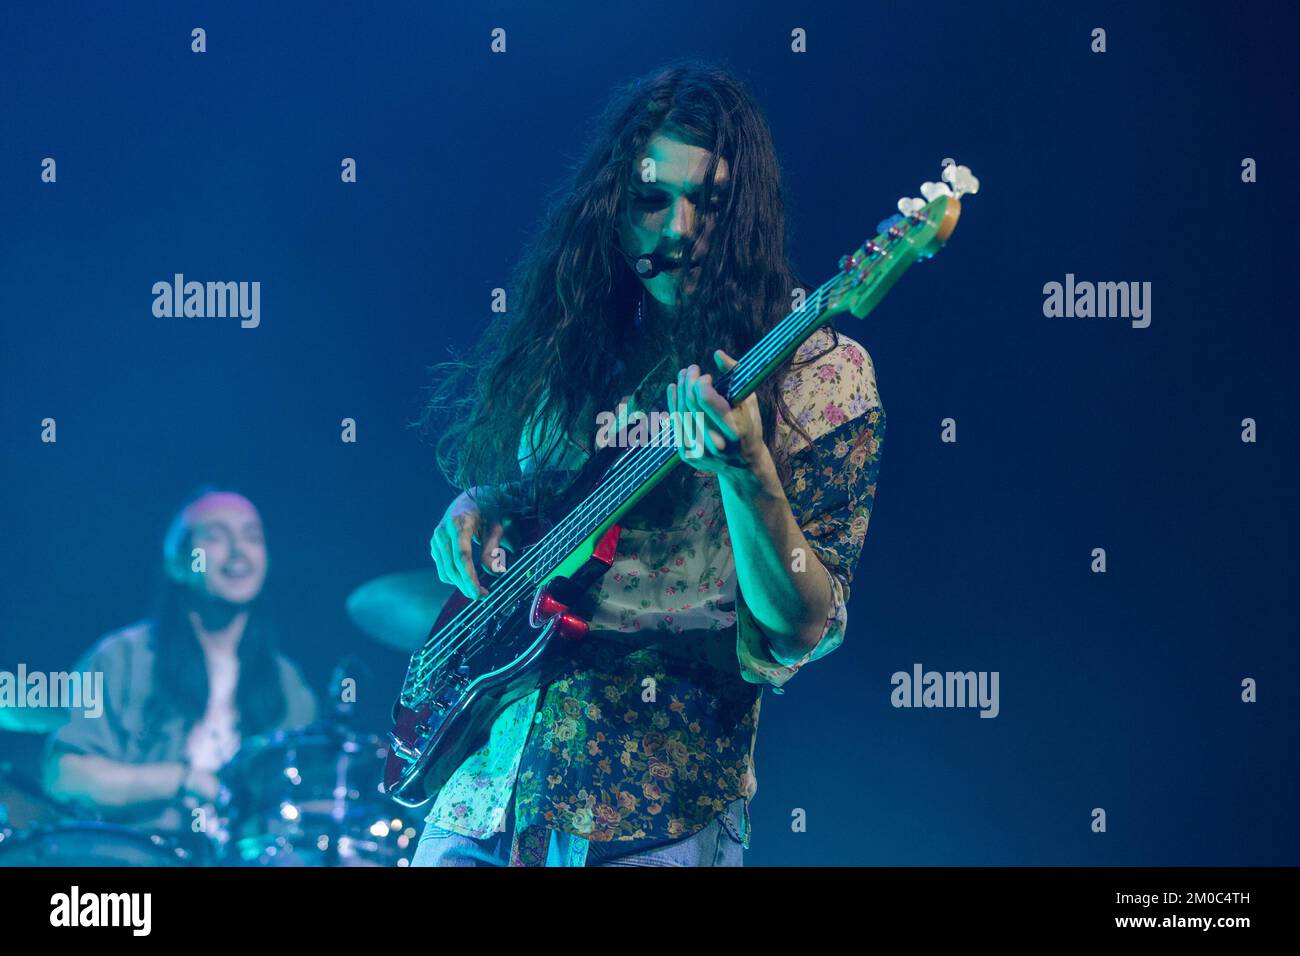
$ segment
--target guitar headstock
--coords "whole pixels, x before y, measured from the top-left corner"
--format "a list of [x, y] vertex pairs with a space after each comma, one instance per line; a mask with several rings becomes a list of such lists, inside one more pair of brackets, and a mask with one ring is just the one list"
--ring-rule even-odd
[[955, 229], [961, 211], [960, 196], [978, 192], [979, 182], [967, 167], [946, 161], [941, 183], [925, 182], [920, 189], [924, 198], [903, 198], [898, 201], [899, 213], [879, 224], [877, 235], [840, 260], [840, 273], [827, 285], [826, 313], [850, 312], [861, 319], [872, 310], [902, 273], [918, 260], [930, 258], [942, 248]]

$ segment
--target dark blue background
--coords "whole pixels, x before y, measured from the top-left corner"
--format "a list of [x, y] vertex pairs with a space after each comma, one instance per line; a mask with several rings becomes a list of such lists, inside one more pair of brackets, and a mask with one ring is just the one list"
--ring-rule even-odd
[[[841, 649], [764, 703], [750, 864], [1297, 864], [1295, 273], [1289, 252], [1296, 216], [1294, 29], [1286, 4], [786, 4], [753, 1], [722, 4], [300, 4], [133, 3], [112, 14], [86, 4], [6, 4], [0, 23], [0, 289], [4, 531], [0, 559], [0, 667], [65, 668], [98, 635], [143, 616], [154, 585], [161, 534], [180, 497], [203, 480], [237, 483], [264, 511], [287, 647], [320, 690], [339, 655], [359, 649], [374, 667], [360, 700], [378, 731], [406, 660], [366, 640], [343, 615], [345, 594], [373, 575], [428, 565], [427, 538], [451, 494], [412, 430], [427, 366], [490, 324], [489, 303], [614, 84], [685, 53], [731, 65], [751, 86], [769, 117], [783, 164], [796, 265], [816, 282], [949, 155], [982, 178], [947, 252], [908, 275], [868, 321], [841, 326], [871, 351], [889, 421], [878, 494]], [[198, 280], [261, 280], [262, 327], [242, 331], [234, 320], [153, 318], [151, 285], [177, 272]], [[1002, 714], [891, 708], [889, 676], [918, 662], [938, 670], [999, 670]], [[1042, 286], [1070, 272], [1082, 280], [1152, 282], [1152, 323], [1044, 318]], [[30, 758], [33, 742], [0, 734], [3, 750]], [[489, 54], [489, 31], [507, 28], [509, 53]], [[359, 183], [339, 182], [343, 156], [358, 158]], [[58, 185], [38, 181], [44, 156], [58, 159]], [[339, 442], [342, 417], [359, 421], [359, 443]], [[1109, 573], [1089, 573], [1092, 548], [1107, 548]], [[958, 420], [958, 444], [939, 442], [940, 419]], [[207, 28], [208, 53], [190, 53], [191, 27]], [[38, 440], [43, 417], [58, 419], [58, 444]], [[808, 54], [789, 52], [794, 26], [808, 29]], [[1258, 444], [1239, 441], [1245, 416], [1259, 421]], [[1091, 808], [1107, 809], [1108, 833], [1090, 832]], [[1258, 160], [1259, 183], [1241, 183], [1240, 161]], [[1245, 676], [1259, 681], [1259, 703], [1240, 702]], [[1109, 32], [1105, 55], [1089, 52], [1095, 26]], [[791, 833], [792, 809], [807, 810], [807, 833]]]

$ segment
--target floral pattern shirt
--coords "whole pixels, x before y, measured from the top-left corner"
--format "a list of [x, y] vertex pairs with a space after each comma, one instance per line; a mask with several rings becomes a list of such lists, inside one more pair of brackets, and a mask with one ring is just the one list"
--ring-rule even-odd
[[[718, 483], [712, 474], [694, 471], [694, 496], [668, 521], [625, 515], [614, 565], [590, 591], [583, 612], [592, 628], [570, 670], [499, 715], [484, 746], [469, 757], [440, 791], [427, 818], [429, 823], [478, 839], [506, 829], [506, 813], [513, 810], [514, 864], [541, 864], [552, 829], [597, 842], [621, 841], [633, 848], [690, 836], [712, 821], [732, 800], [752, 797], [757, 788], [753, 756], [763, 686], [781, 687], [804, 665], [833, 651], [843, 640], [850, 586], [874, 502], [885, 421], [870, 357], [862, 346], [840, 333], [837, 345], [815, 361], [791, 367], [779, 387], [794, 420], [812, 439], [811, 445], [782, 419], [777, 422], [775, 447], [792, 465], [785, 489], [793, 515], [828, 576], [833, 600], [821, 640], [802, 660], [781, 660], [771, 649], [740, 594]], [[799, 348], [797, 360], [808, 360], [832, 345], [829, 331], [821, 330]]]

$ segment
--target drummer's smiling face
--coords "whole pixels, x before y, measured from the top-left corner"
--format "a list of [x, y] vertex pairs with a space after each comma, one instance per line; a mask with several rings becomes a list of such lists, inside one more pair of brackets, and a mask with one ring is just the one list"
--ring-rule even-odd
[[203, 548], [206, 558], [206, 572], [196, 576], [196, 585], [212, 597], [237, 605], [248, 604], [258, 597], [265, 581], [268, 561], [260, 517], [251, 503], [231, 496], [214, 507], [205, 508], [201, 516], [191, 527], [192, 548]]

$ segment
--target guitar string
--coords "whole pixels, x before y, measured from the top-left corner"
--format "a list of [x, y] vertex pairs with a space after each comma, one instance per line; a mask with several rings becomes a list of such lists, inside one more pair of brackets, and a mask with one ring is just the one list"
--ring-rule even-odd
[[[657, 433], [652, 444], [634, 447], [631, 454], [621, 456], [603, 477], [602, 482], [584, 502], [576, 508], [578, 520], [584, 517], [595, 508], [609, 502], [610, 493], [623, 491], [629, 468], [634, 471], [633, 477], [639, 483], [651, 475], [670, 460], [671, 456], [636, 454], [642, 448], [665, 449], [659, 442], [667, 428]], [[799, 320], [820, 317], [823, 293], [843, 275], [838, 274], [813, 293], [804, 307], [788, 316], [773, 328], [773, 345], [750, 353], [746, 357], [757, 354], [755, 359], [746, 363], [739, 363], [726, 374], [733, 375], [738, 371], [748, 374], [754, 371], [755, 361], [759, 362], [758, 368], [789, 343], [780, 340], [795, 326], [802, 324]], [[526, 568], [536, 565], [538, 558], [561, 554], [591, 533], [585, 530], [574, 541], [548, 542], [549, 535], [530, 551]], [[510, 596], [504, 601], [507, 605], [527, 591], [535, 582], [530, 581], [511, 596], [509, 587], [502, 590]], [[439, 652], [439, 645], [430, 645], [426, 650], [439, 656], [433, 668], [441, 665], [451, 654]], [[570, 530], [567, 526], [575, 523], [572, 514], [556, 526], [557, 537]], [[442, 652], [449, 649], [455, 654], [455, 649], [448, 645], [441, 647]], [[482, 621], [472, 625], [468, 622], [461, 622], [469, 627], [477, 628]], [[795, 319], [790, 328], [782, 329], [790, 319]], [[811, 315], [806, 314], [810, 306], [818, 307]], [[496, 613], [494, 609], [483, 617], [489, 617]], [[422, 675], [428, 671], [427, 667], [421, 666]], [[516, 569], [514, 574], [522, 574], [524, 570]], [[677, 452], [673, 445], [672, 454]], [[485, 601], [479, 607], [489, 603]]]
[[[750, 375], [791, 343], [782, 340], [806, 319], [820, 319], [822, 296], [829, 289], [847, 276], [842, 270], [815, 291], [805, 306], [790, 314], [772, 329], [771, 346], [760, 346], [725, 374], [734, 375], [741, 370]], [[577, 510], [579, 519], [611, 502], [610, 492], [615, 492], [615, 499], [624, 489], [622, 480], [630, 467], [633, 471], [633, 479], [639, 484], [672, 459], [676, 452], [675, 445], [669, 455], [629, 455], [621, 457], [606, 474], [597, 488]], [[500, 608], [486, 608], [490, 601], [475, 606], [483, 611], [476, 623], [451, 621], [448, 626], [461, 623], [470, 633], [458, 643], [453, 639], [428, 645], [422, 655], [422, 663], [412, 683], [418, 686], [463, 647], [471, 654], [487, 640], [489, 636], [476, 634], [481, 625]], [[554, 529], [559, 533], [544, 537], [528, 556], [529, 560], [525, 567], [535, 566], [539, 557], [551, 561], [561, 556], [594, 532], [585, 530], [565, 541], [550, 541], [552, 537], [560, 539], [574, 522], [572, 513]], [[524, 595], [536, 582], [530, 579], [519, 587], [504, 589], [506, 606]], [[889, 256], [885, 254], [872, 261], [862, 281]], [[634, 453], [643, 448], [662, 449], [666, 446], [652, 444], [633, 449]], [[646, 459], [644, 463], [637, 460], [623, 466], [624, 459]], [[810, 316], [805, 314], [811, 305], [816, 308]], [[435, 654], [437, 659], [430, 664], [428, 654]], [[516, 570], [516, 575], [522, 575], [524, 571]], [[634, 485], [626, 490], [636, 490]]]
[[[592, 511], [612, 501], [626, 486], [630, 491], [636, 487], [624, 480], [630, 475], [639, 484], [670, 460], [671, 456], [654, 455], [652, 450], [665, 448], [659, 441], [666, 429], [662, 429], [651, 444], [634, 447], [629, 454], [620, 457], [606, 473], [597, 488], [529, 552], [527, 563], [514, 571], [515, 575], [525, 576], [527, 569], [537, 566], [538, 559], [562, 555], [564, 550], [575, 545], [592, 532], [584, 530], [574, 541], [549, 540], [563, 538], [571, 527]], [[773, 345], [750, 353], [746, 357], [759, 353], [754, 361], [740, 362], [726, 374], [733, 375], [738, 371], [748, 374], [754, 371], [755, 361], [760, 361], [759, 366], [788, 343], [782, 341], [793, 326], [801, 325], [799, 318], [807, 319], [820, 316], [823, 292], [843, 276], [838, 274], [813, 293], [804, 307], [788, 316], [772, 330]], [[414, 684], [419, 684], [459, 649], [453, 640], [438, 642], [426, 646]], [[471, 606], [482, 609], [481, 620], [473, 623], [452, 621], [447, 625], [460, 624], [471, 630], [471, 634], [497, 612], [499, 608], [486, 609], [487, 601]], [[529, 579], [522, 587], [503, 589], [505, 607], [522, 597], [535, 582]], [[437, 659], [430, 666], [428, 654], [435, 655]], [[806, 314], [810, 306], [818, 307], [810, 316]], [[795, 320], [790, 327], [783, 329], [791, 319]], [[649, 454], [641, 449], [652, 449]]]
[[[626, 484], [623, 480], [631, 468], [635, 482], [642, 482], [670, 460], [676, 449], [668, 456], [637, 454], [642, 448], [663, 449], [664, 445], [654, 443], [632, 449], [633, 454], [621, 456], [606, 474], [591, 496], [575, 509], [578, 519], [611, 501], [610, 492], [621, 493]], [[726, 374], [735, 376], [737, 372], [751, 374], [787, 346], [786, 335], [806, 320], [820, 318], [822, 298], [825, 292], [845, 276], [842, 271], [818, 288], [803, 307], [789, 315], [772, 330], [772, 345], [750, 352]], [[564, 541], [550, 541], [551, 537], [560, 538], [576, 523], [572, 512], [528, 554], [529, 561], [514, 573], [521, 576], [540, 559], [558, 557], [592, 533], [584, 530], [580, 536]], [[530, 579], [520, 587], [503, 589], [504, 605], [488, 608], [489, 601], [470, 606], [481, 611], [476, 622], [453, 620], [439, 632], [439, 637], [455, 623], [471, 630], [463, 645], [475, 641], [473, 632], [501, 609], [520, 598], [536, 583]], [[454, 641], [438, 641], [422, 650], [420, 667], [412, 683], [419, 685], [460, 648]], [[430, 654], [438, 658], [430, 664]], [[809, 307], [816, 307], [809, 315]]]
[[[760, 369], [790, 344], [804, 341], [816, 328], [823, 311], [821, 303], [826, 291], [848, 275], [842, 270], [816, 290], [803, 307], [789, 315], [772, 330], [770, 345], [757, 348], [724, 375], [730, 376], [740, 372], [753, 374], [755, 365]], [[580, 517], [609, 503], [611, 491], [617, 497], [637, 486], [675, 457], [676, 449], [675, 445], [668, 454], [655, 457], [652, 453], [636, 457], [629, 455], [619, 459], [606, 473], [600, 484], [587, 498]], [[536, 556], [553, 563], [593, 533], [599, 522], [590, 528], [585, 528], [568, 540], [543, 539], [529, 556], [531, 564]], [[893, 256], [893, 248], [905, 239], [910, 239], [911, 229], [892, 237], [886, 237], [882, 250], [870, 263], [854, 287], [864, 284], [872, 273]], [[491, 637], [471, 630], [460, 643], [448, 642], [435, 666], [439, 666], [452, 654], [463, 648], [472, 653]], [[521, 598], [536, 581], [531, 581], [522, 588], [508, 593], [507, 603]], [[631, 488], [619, 485], [617, 481], [627, 468], [633, 468]], [[649, 445], [636, 448], [663, 448], [659, 441], [661, 431]], [[568, 518], [557, 530], [567, 531]], [[811, 322], [805, 313], [812, 307]], [[790, 336], [789, 340], [782, 342], [782, 336]], [[913, 219], [920, 226], [922, 219]]]
[[[606, 474], [593, 493], [576, 509], [579, 519], [611, 502], [610, 492], [615, 492], [614, 500], [623, 490], [635, 490], [635, 485], [625, 489], [622, 479], [629, 468], [633, 468], [633, 479], [639, 484], [672, 459], [676, 452], [675, 445], [669, 455], [629, 455], [621, 457]], [[742, 370], [749, 375], [790, 344], [783, 338], [804, 320], [820, 318], [823, 293], [846, 277], [846, 273], [842, 270], [816, 290], [802, 309], [791, 313], [772, 329], [771, 346], [762, 346], [747, 355], [725, 374], [733, 375]], [[496, 614], [500, 607], [486, 607], [494, 602], [485, 601], [470, 607], [482, 611], [474, 623], [453, 620], [439, 632], [438, 638], [452, 625], [460, 624], [469, 632], [458, 644], [454, 638], [429, 644], [421, 654], [422, 663], [411, 684], [419, 685], [463, 647], [470, 654], [488, 640], [489, 636], [476, 633], [485, 621]], [[568, 526], [576, 523], [571, 513], [549, 534], [529, 553], [526, 567], [536, 566], [538, 557], [554, 561], [594, 532], [585, 529], [570, 540], [555, 541], [571, 530]], [[530, 579], [518, 587], [503, 589], [506, 605], [518, 600], [537, 582]], [[872, 260], [859, 285], [890, 256], [886, 253]], [[662, 450], [665, 446], [652, 444], [633, 448], [634, 453], [646, 448]], [[811, 316], [805, 314], [811, 305], [817, 307]], [[436, 655], [436, 660], [429, 662], [429, 654]], [[517, 569], [514, 574], [522, 576], [524, 571]]]
[[[452, 619], [418, 654], [419, 664], [413, 670], [414, 680], [408, 681], [404, 691], [422, 683], [463, 646], [471, 653], [488, 638], [475, 634], [486, 620], [524, 595], [536, 582], [529, 578], [517, 587], [502, 589], [507, 596], [503, 602], [484, 601], [469, 607], [478, 613], [469, 615], [477, 621]], [[635, 486], [624, 488], [621, 480], [633, 465], [637, 481], [642, 482], [669, 461], [672, 456], [635, 455], [642, 448], [663, 450], [665, 446], [652, 442], [648, 445], [638, 446], [630, 454], [620, 457], [606, 473], [595, 493], [576, 508], [578, 520], [610, 502], [610, 491], [635, 490]], [[780, 340], [791, 330], [783, 327], [799, 325], [810, 305], [818, 307], [811, 317], [820, 318], [822, 294], [847, 276], [842, 270], [815, 291], [804, 307], [790, 314], [772, 329], [772, 345], [757, 348], [743, 357], [726, 375], [749, 374], [761, 367], [790, 343]], [[523, 569], [515, 569], [516, 580], [526, 576], [526, 568], [536, 566], [540, 557], [552, 562], [594, 532], [585, 530], [571, 540], [559, 541], [576, 521], [573, 511], [533, 548]], [[453, 625], [463, 626], [469, 633], [458, 645], [455, 638], [438, 640]], [[864, 284], [872, 272], [892, 256], [887, 252], [872, 260], [858, 285]], [[899, 236], [886, 238], [886, 248], [891, 250], [909, 236], [913, 229], [907, 228]], [[920, 225], [921, 221], [912, 218], [913, 224]], [[647, 459], [643, 465], [637, 458]]]
[[[675, 439], [677, 428], [662, 429], [649, 446], [638, 446], [649, 448], [635, 462], [635, 466], [615, 476], [611, 475], [604, 486], [598, 488], [599, 493], [590, 497], [591, 506], [583, 510], [599, 513], [609, 504], [617, 505], [657, 471], [677, 459], [677, 442], [667, 445], [662, 442]], [[583, 540], [592, 534], [600, 523], [599, 519], [590, 527], [580, 527], [576, 534], [570, 533], [569, 540], [558, 540], [550, 544], [541, 556], [550, 566], [556, 564]], [[449, 647], [451, 656], [462, 650], [466, 654], [472, 654], [491, 639], [491, 635], [481, 631], [471, 631], [460, 644]], [[820, 309], [814, 315], [821, 316]], [[522, 596], [529, 590], [524, 588]]]

